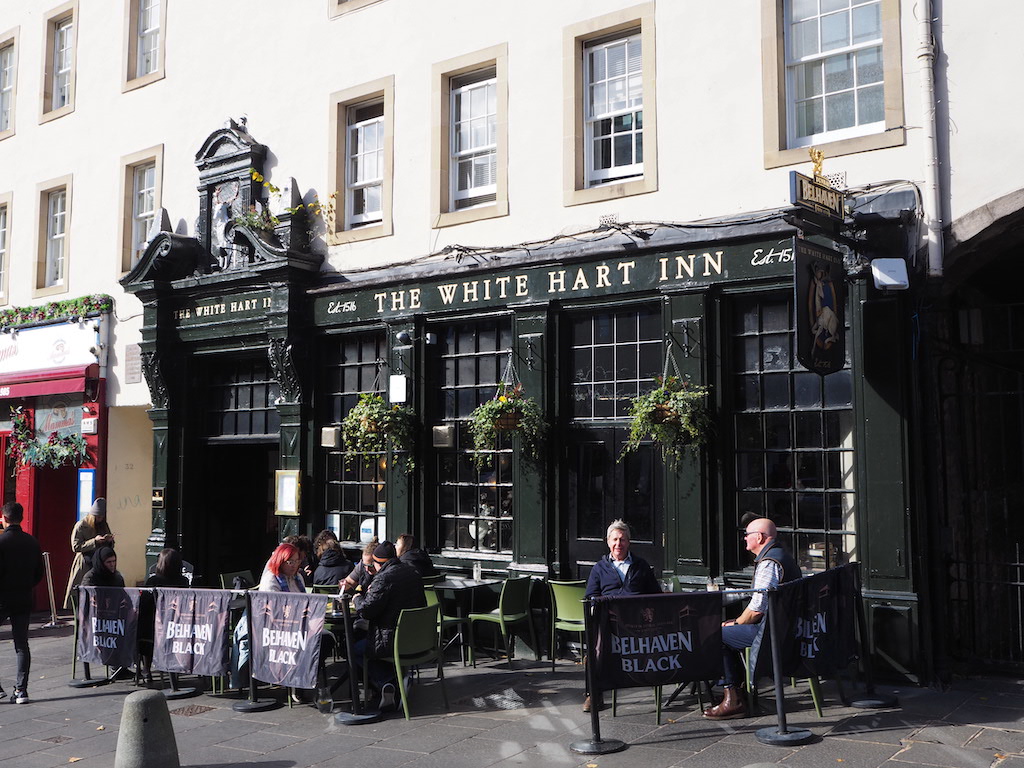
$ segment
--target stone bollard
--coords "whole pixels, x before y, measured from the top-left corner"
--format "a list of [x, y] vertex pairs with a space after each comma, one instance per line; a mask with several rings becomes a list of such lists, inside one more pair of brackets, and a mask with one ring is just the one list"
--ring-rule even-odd
[[122, 714], [115, 758], [115, 768], [180, 768], [179, 756], [165, 696], [160, 691], [144, 690], [131, 693], [126, 697]]

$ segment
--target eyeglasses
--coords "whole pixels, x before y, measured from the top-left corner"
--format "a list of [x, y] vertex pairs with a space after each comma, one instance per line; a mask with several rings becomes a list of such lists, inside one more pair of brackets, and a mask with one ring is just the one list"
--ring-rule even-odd
[[741, 533], [741, 538], [745, 538], [751, 535], [759, 534], [762, 532], [758, 531], [745, 531]]

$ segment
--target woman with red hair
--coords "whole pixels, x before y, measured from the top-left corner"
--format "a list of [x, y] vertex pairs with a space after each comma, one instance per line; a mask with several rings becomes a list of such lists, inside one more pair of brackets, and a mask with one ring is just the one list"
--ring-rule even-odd
[[301, 561], [301, 553], [297, 547], [289, 543], [282, 543], [273, 552], [268, 562], [257, 590], [263, 591], [284, 592], [305, 592], [304, 582], [299, 572]]

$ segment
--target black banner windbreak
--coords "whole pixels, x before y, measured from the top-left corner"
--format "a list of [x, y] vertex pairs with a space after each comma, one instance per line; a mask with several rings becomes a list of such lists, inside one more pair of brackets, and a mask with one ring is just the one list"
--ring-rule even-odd
[[253, 677], [259, 680], [284, 686], [309, 689], [317, 686], [317, 670], [328, 595], [255, 591], [250, 594], [252, 618], [251, 667]]
[[139, 590], [114, 587], [80, 587], [78, 657], [83, 662], [101, 664], [113, 667], [128, 667], [136, 662], [139, 601]]
[[594, 620], [591, 625], [593, 647], [596, 661], [592, 682], [599, 690], [660, 685], [719, 678], [722, 673], [721, 617], [722, 613], [722, 595], [718, 592], [687, 593], [599, 598], [595, 601]]
[[776, 626], [784, 629], [781, 649], [782, 675], [803, 678], [812, 676], [833, 677], [857, 656], [856, 627], [857, 565], [850, 564], [780, 585], [769, 610], [777, 610]]
[[227, 673], [228, 637], [230, 592], [225, 590], [160, 588], [156, 592], [156, 616], [154, 637], [153, 668], [162, 671], [205, 676], [219, 676]]

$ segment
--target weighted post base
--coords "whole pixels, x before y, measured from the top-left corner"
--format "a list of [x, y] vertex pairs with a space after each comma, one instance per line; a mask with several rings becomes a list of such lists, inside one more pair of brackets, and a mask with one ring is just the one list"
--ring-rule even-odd
[[856, 698], [852, 698], [849, 702], [850, 707], [863, 709], [877, 709], [898, 707], [899, 706], [897, 697], [888, 694], [870, 693], [866, 693], [861, 696]]
[[381, 712], [377, 711], [376, 712], [356, 713], [339, 712], [334, 715], [334, 720], [337, 725], [355, 725], [375, 723], [380, 721], [383, 716]]
[[574, 753], [586, 755], [597, 755], [614, 753], [624, 750], [627, 746], [625, 742], [616, 739], [602, 740], [583, 740], [570, 743], [569, 748]]
[[236, 702], [231, 706], [234, 711], [246, 713], [251, 712], [259, 712], [272, 710], [281, 707], [281, 703], [273, 699], [259, 699], [251, 700], [247, 699], [245, 700]]
[[795, 729], [784, 732], [780, 732], [777, 726], [773, 726], [760, 729], [756, 731], [755, 736], [758, 742], [768, 745], [777, 746], [793, 746], [807, 743], [813, 739], [814, 735], [810, 730], [804, 729]]
[[79, 688], [85, 688], [96, 687], [109, 684], [113, 682], [110, 678], [86, 678], [84, 679], [73, 679], [68, 682], [68, 687]]
[[161, 692], [168, 700], [171, 700], [194, 697], [200, 695], [201, 691], [197, 688], [193, 687], [187, 687], [185, 688], [170, 688], [162, 689]]

